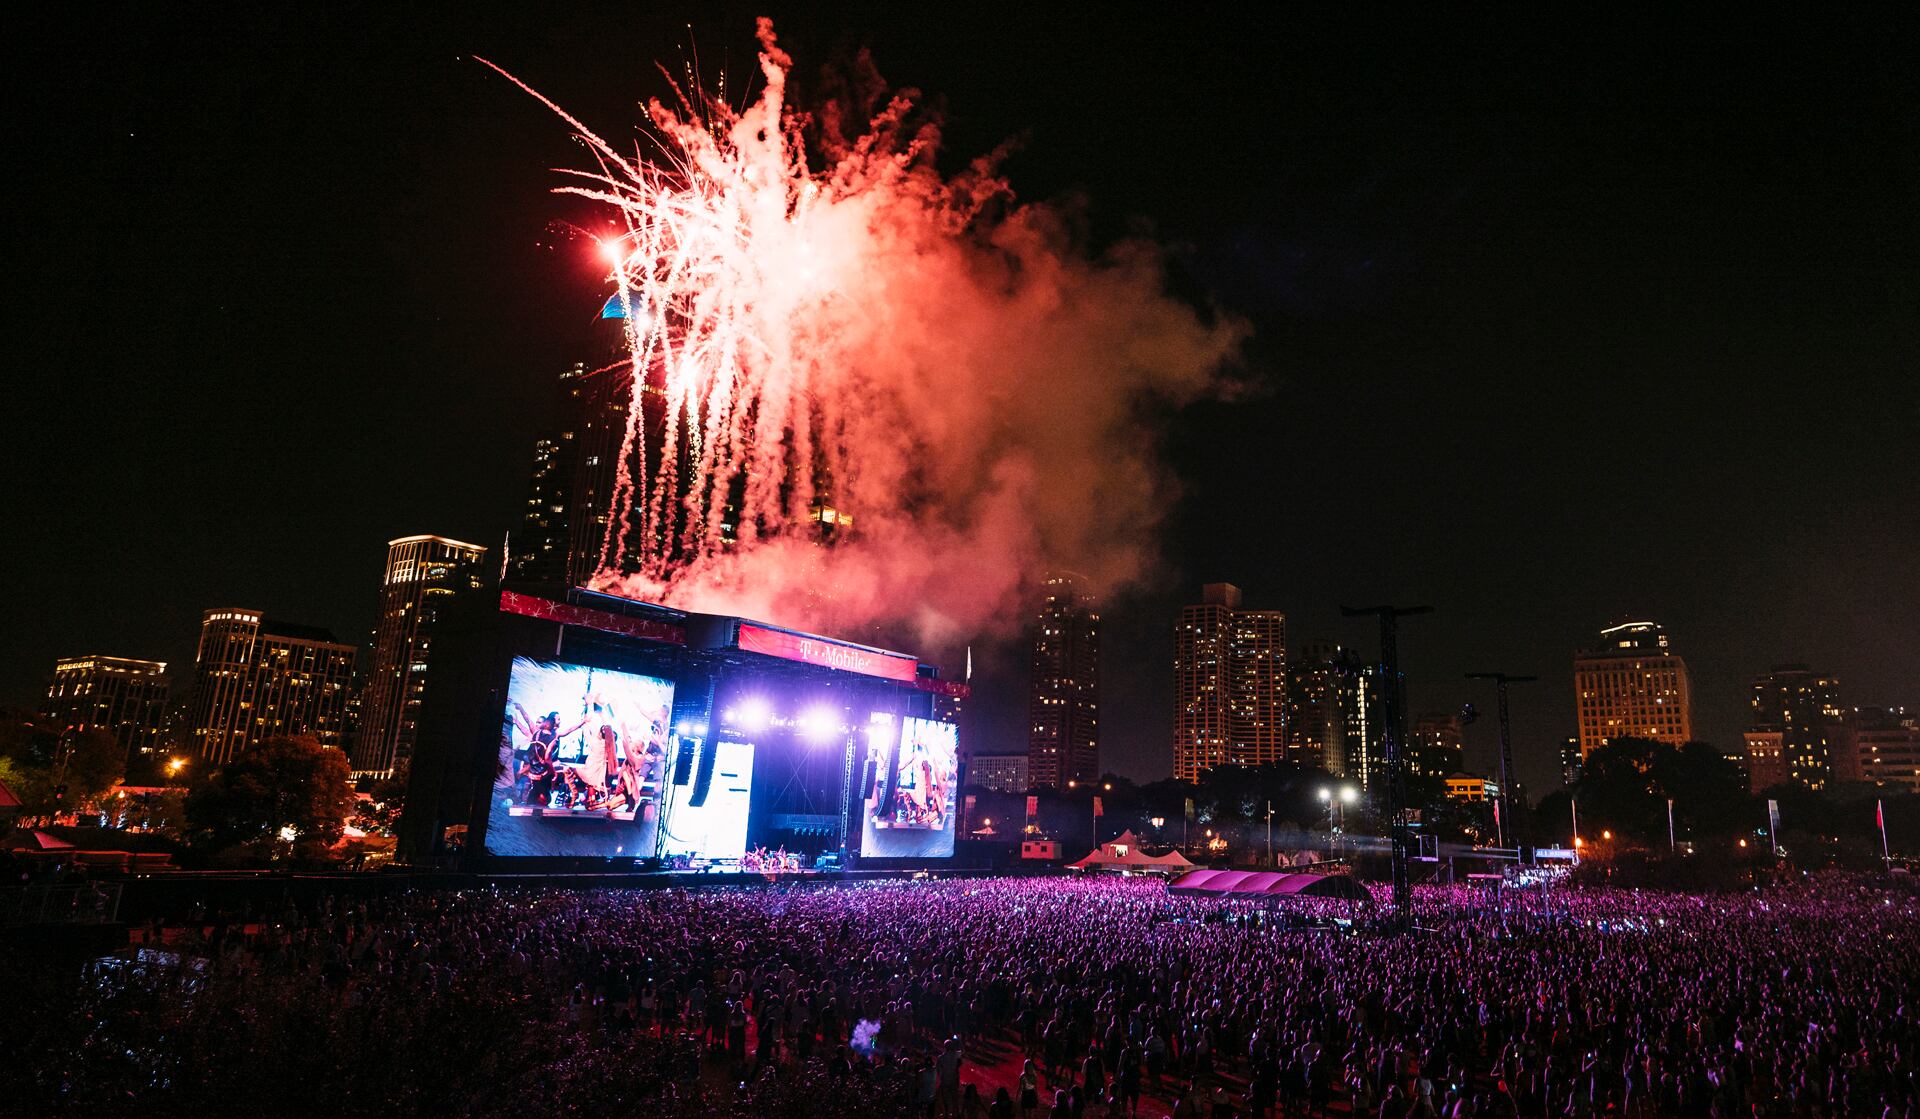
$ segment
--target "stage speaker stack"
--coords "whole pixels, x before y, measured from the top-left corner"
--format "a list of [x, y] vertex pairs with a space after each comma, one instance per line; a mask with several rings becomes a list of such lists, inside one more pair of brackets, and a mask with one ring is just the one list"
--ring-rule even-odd
[[712, 742], [702, 741], [692, 791], [687, 804], [693, 807], [701, 807], [707, 798], [712, 782], [716, 761], [716, 751]]

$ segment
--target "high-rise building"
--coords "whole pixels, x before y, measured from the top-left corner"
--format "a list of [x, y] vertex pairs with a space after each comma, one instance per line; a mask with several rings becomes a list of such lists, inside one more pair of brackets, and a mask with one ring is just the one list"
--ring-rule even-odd
[[411, 757], [419, 706], [425, 690], [437, 617], [453, 596], [479, 588], [485, 580], [486, 548], [437, 536], [423, 535], [400, 538], [389, 542], [371, 667], [365, 680], [363, 709], [353, 752], [355, 773], [383, 777]]
[[606, 360], [593, 366], [579, 362], [561, 374], [557, 382], [560, 416], [555, 426], [535, 440], [528, 490], [519, 526], [511, 532], [507, 574], [516, 581], [572, 587], [586, 583], [597, 569], [606, 539], [618, 461], [626, 433], [632, 379], [617, 368], [618, 317], [606, 317], [597, 348]]
[[1920, 793], [1920, 716], [1905, 708], [1859, 707], [1848, 713], [1835, 762], [1835, 779], [1866, 782], [1899, 792]]
[[1327, 641], [1307, 642], [1288, 658], [1287, 719], [1288, 758], [1302, 765], [1322, 767], [1335, 776], [1349, 775], [1349, 738], [1358, 706], [1363, 664], [1355, 652]]
[[562, 587], [569, 586], [570, 534], [568, 515], [571, 504], [571, 479], [575, 457], [568, 431], [545, 433], [535, 439], [528, 488], [520, 523], [507, 534], [507, 576], [518, 582]]
[[1033, 647], [1030, 688], [1029, 780], [1033, 786], [1057, 788], [1099, 780], [1099, 616], [1079, 577], [1061, 573], [1046, 576]]
[[1690, 681], [1684, 660], [1672, 650], [1664, 628], [1653, 622], [1635, 621], [1601, 630], [1599, 645], [1575, 655], [1574, 669], [1581, 758], [1614, 739], [1630, 737], [1656, 740], [1678, 746], [1692, 739]]
[[1022, 754], [1006, 755], [976, 755], [970, 760], [966, 783], [1002, 793], [1024, 793], [1029, 787], [1029, 756]]
[[[1348, 699], [1345, 776], [1356, 780], [1364, 787], [1372, 787], [1373, 783], [1387, 776], [1386, 739], [1388, 705], [1386, 691], [1388, 683], [1383, 665], [1366, 665], [1360, 670]], [[1397, 683], [1404, 690], [1404, 672]]]
[[1788, 781], [1788, 776], [1785, 761], [1784, 735], [1781, 731], [1751, 730], [1743, 731], [1744, 756], [1741, 761], [1750, 793], [1757, 793]]
[[1243, 609], [1240, 589], [1230, 583], [1205, 584], [1201, 603], [1184, 607], [1175, 631], [1175, 675], [1174, 777], [1196, 781], [1200, 773], [1219, 765], [1262, 765], [1285, 759], [1287, 751], [1287, 672], [1285, 615], [1278, 611]]
[[130, 776], [150, 777], [151, 762], [159, 752], [169, 686], [165, 662], [96, 655], [60, 658], [56, 663], [41, 712], [57, 730], [101, 730], [112, 734], [127, 753], [127, 771]]
[[346, 708], [357, 652], [354, 646], [336, 641], [329, 630], [266, 619], [256, 610], [223, 608], [205, 611], [196, 655], [194, 684], [186, 724], [200, 756], [219, 764], [275, 736], [311, 736], [328, 747], [345, 748], [347, 733]]
[[1581, 741], [1579, 735], [1569, 735], [1561, 742], [1560, 758], [1563, 780], [1566, 785], [1571, 786], [1577, 784], [1581, 777], [1583, 756], [1581, 750]]
[[1748, 739], [1749, 758], [1753, 757], [1756, 736], [1778, 735], [1779, 764], [1785, 769], [1782, 778], [1818, 791], [1832, 779], [1834, 755], [1838, 751], [1845, 712], [1839, 702], [1839, 681], [1834, 677], [1813, 672], [1804, 664], [1781, 665], [1751, 680], [1751, 724]]
[[1499, 799], [1499, 784], [1491, 778], [1459, 772], [1444, 775], [1446, 797], [1472, 803], [1481, 803]]
[[1430, 712], [1417, 717], [1413, 722], [1408, 734], [1409, 760], [1413, 772], [1429, 776], [1445, 777], [1460, 772], [1464, 763], [1464, 734], [1461, 714], [1454, 712]]

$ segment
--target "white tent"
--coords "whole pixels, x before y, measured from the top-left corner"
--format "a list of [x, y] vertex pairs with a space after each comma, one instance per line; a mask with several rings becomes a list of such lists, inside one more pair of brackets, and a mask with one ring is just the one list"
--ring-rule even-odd
[[1087, 870], [1106, 870], [1169, 873], [1189, 869], [1194, 865], [1176, 850], [1157, 856], [1148, 855], [1142, 850], [1137, 836], [1130, 830], [1103, 844], [1082, 859], [1068, 865], [1070, 869]]

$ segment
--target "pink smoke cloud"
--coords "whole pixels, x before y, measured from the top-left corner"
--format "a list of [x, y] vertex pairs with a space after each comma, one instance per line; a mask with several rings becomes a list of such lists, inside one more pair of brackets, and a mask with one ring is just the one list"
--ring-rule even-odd
[[[693, 481], [648, 463], [642, 422], [630, 434], [624, 483], [634, 519], [612, 537], [597, 588], [697, 610], [742, 614], [813, 631], [908, 640], [930, 652], [1005, 633], [1023, 619], [1022, 600], [1044, 570], [1067, 567], [1107, 592], [1141, 579], [1158, 562], [1157, 529], [1175, 492], [1148, 416], [1219, 391], [1247, 331], [1238, 319], [1202, 312], [1168, 294], [1160, 247], [1144, 239], [1127, 240], [1093, 257], [1074, 239], [1062, 208], [1017, 200], [989, 160], [949, 179], [935, 169], [939, 124], [906, 94], [883, 95], [869, 81], [856, 100], [881, 107], [860, 133], [846, 131], [854, 113], [838, 103], [809, 118], [784, 104], [788, 61], [762, 22], [764, 92], [742, 112], [709, 102], [650, 110], [670, 158], [650, 163], [619, 154], [574, 122], [600, 158], [600, 171], [574, 190], [616, 208], [632, 249], [612, 277], [647, 310], [629, 330], [633, 355], [667, 398], [671, 435], [697, 451]], [[823, 492], [855, 525], [823, 546], [807, 506]]]

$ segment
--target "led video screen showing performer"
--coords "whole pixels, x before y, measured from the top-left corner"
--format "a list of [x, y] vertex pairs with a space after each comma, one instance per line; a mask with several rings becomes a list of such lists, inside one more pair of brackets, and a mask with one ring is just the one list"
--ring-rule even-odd
[[864, 796], [861, 854], [865, 857], [900, 858], [945, 858], [954, 855], [958, 729], [954, 724], [910, 717], [896, 721], [892, 715], [875, 714], [868, 728], [869, 770], [874, 776]]
[[655, 853], [659, 805], [669, 748], [673, 684], [664, 679], [611, 670], [516, 657], [512, 665], [497, 768], [488, 817], [486, 849], [496, 856], [650, 856]]

